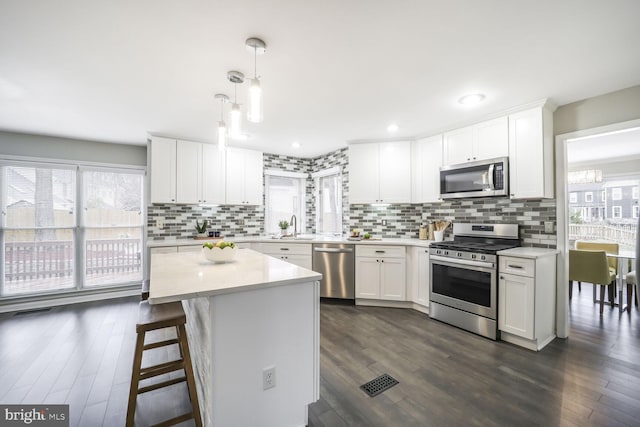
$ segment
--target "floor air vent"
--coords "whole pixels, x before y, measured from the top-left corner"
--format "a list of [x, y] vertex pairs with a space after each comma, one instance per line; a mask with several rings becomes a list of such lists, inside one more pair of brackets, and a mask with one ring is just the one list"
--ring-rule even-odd
[[14, 314], [14, 316], [17, 316], [26, 315], [44, 312], [47, 312], [51, 310], [51, 308], [42, 308], [38, 309], [28, 310], [23, 311], [19, 311]]
[[373, 397], [383, 392], [399, 383], [396, 379], [387, 374], [384, 374], [379, 377], [359, 387], [363, 390], [371, 397]]

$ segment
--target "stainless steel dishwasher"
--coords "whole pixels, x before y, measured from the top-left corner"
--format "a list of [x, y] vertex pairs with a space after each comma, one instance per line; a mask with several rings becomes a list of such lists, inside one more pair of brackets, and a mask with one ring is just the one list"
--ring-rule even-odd
[[322, 274], [320, 296], [327, 298], [355, 299], [355, 256], [354, 245], [334, 243], [317, 243], [313, 245], [313, 270]]

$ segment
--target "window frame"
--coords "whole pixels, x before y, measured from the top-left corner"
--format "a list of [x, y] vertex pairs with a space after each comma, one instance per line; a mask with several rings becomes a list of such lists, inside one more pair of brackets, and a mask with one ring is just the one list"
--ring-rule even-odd
[[[622, 206], [618, 205], [614, 205], [613, 207], [612, 205], [612, 219], [621, 219], [622, 217]], [[616, 215], [616, 211], [618, 211], [618, 215]]]
[[[265, 177], [264, 182], [264, 198], [265, 202], [264, 209], [264, 230], [265, 234], [274, 234], [274, 232], [270, 230], [267, 224], [273, 223], [271, 216], [273, 215], [270, 203], [270, 196], [269, 185], [270, 177], [275, 177], [296, 179], [300, 180], [299, 205], [300, 215], [296, 215], [298, 233], [303, 235], [306, 231], [306, 191], [308, 174], [296, 172], [269, 169], [265, 169], [264, 172]], [[290, 217], [285, 219], [290, 222]]]
[[[120, 173], [138, 174], [142, 176], [141, 201], [141, 272], [144, 277], [148, 260], [146, 254], [146, 232], [147, 228], [146, 221], [147, 214], [146, 197], [146, 166], [112, 164], [84, 161], [34, 158], [21, 156], [0, 155], [0, 168], [8, 167], [41, 168], [71, 170], [75, 171], [75, 186], [74, 225], [66, 227], [56, 227], [56, 229], [73, 229], [73, 269], [73, 287], [7, 295], [3, 293], [5, 278], [0, 276], [0, 301], [39, 299], [62, 294], [80, 294], [88, 292], [94, 292], [98, 289], [105, 291], [116, 292], [124, 287], [139, 286], [139, 281], [110, 284], [103, 286], [85, 286], [84, 279], [86, 265], [84, 257], [85, 248], [83, 211], [84, 197], [84, 189], [82, 183], [82, 171], [87, 170]], [[13, 228], [5, 226], [4, 215], [0, 223], [0, 260], [4, 267], [5, 239], [5, 232]], [[6, 206], [5, 174], [0, 172], [0, 206]], [[130, 225], [125, 228], [135, 228]]]
[[[316, 218], [315, 223], [316, 234], [323, 235], [343, 235], [343, 222], [344, 218], [343, 211], [343, 177], [342, 168], [335, 166], [312, 173], [315, 189], [314, 193], [315, 209]], [[338, 215], [339, 232], [327, 232], [321, 231], [322, 205], [320, 186], [320, 179], [331, 177], [334, 176], [338, 179], [338, 187], [339, 194], [337, 198], [337, 202], [336, 211]]]
[[612, 187], [611, 190], [611, 199], [614, 200], [622, 200], [622, 188], [620, 187]]
[[585, 202], [593, 202], [593, 192], [585, 192], [584, 194]]
[[640, 216], [640, 206], [638, 205], [633, 205], [632, 208], [632, 218], [636, 219], [637, 218]]

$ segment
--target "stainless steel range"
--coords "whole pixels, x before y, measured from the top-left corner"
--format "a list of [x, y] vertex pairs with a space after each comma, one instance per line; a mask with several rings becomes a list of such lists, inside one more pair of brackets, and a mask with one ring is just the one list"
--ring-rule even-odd
[[497, 251], [519, 246], [518, 224], [462, 224], [453, 223], [454, 241], [438, 242], [430, 244], [430, 304], [429, 313], [431, 317], [492, 339], [497, 340]]

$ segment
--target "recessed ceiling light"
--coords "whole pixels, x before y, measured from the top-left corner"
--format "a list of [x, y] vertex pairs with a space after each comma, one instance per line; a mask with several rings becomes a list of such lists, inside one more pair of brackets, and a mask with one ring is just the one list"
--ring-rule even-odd
[[294, 148], [298, 148], [300, 147], [300, 143], [296, 141], [294, 142], [290, 145]]
[[481, 102], [485, 99], [485, 95], [481, 93], [477, 93], [473, 94], [469, 94], [461, 97], [458, 101], [459, 103], [463, 105], [470, 106], [475, 105]]
[[387, 130], [387, 131], [392, 132], [398, 131], [399, 127], [396, 123], [392, 124], [388, 125]]

